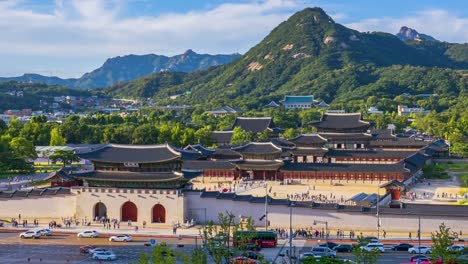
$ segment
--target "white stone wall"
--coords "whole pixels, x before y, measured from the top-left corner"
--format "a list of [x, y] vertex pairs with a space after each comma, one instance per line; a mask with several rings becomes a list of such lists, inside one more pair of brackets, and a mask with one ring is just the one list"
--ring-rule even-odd
[[[333, 210], [302, 208], [297, 207], [293, 209], [293, 225], [296, 227], [312, 227], [313, 220], [328, 221], [330, 229], [337, 229], [367, 231], [376, 231], [377, 221], [375, 214], [365, 214], [357, 212], [340, 212]], [[186, 194], [186, 207], [187, 213], [192, 213], [187, 217], [192, 217], [197, 220], [203, 221], [204, 217], [204, 210], [191, 210], [191, 208], [206, 208], [207, 219], [216, 221], [219, 213], [231, 212], [237, 216], [241, 215], [245, 217], [252, 216], [256, 226], [264, 226], [264, 221], [259, 221], [259, 219], [264, 213], [264, 203], [237, 202], [212, 198], [201, 198], [197, 192]], [[414, 215], [380, 214], [381, 230], [391, 231], [416, 232], [418, 223], [418, 216]], [[430, 216], [421, 216], [421, 224], [423, 232], [435, 231], [442, 221], [454, 231], [462, 230], [466, 234], [468, 231], [467, 219], [462, 217]], [[268, 217], [271, 227], [276, 227], [285, 228], [289, 226], [289, 207], [282, 205], [269, 205], [268, 210], [269, 212]], [[314, 228], [321, 228], [320, 225]]]
[[[138, 220], [137, 224], [141, 225], [145, 220], [148, 226], [167, 225], [171, 225], [178, 222], [183, 223], [184, 219], [184, 200], [183, 196], [179, 194], [177, 190], [148, 190], [126, 189], [120, 189], [118, 194], [117, 189], [111, 188], [98, 188], [91, 187], [87, 188], [73, 188], [72, 192], [76, 194], [77, 199], [76, 208], [76, 215], [78, 219], [92, 219], [94, 216], [94, 207], [96, 203], [100, 202], [104, 203], [107, 209], [107, 216], [112, 219], [115, 218], [121, 220], [121, 210], [122, 206], [125, 202], [130, 201], [134, 203], [138, 210]], [[162, 224], [156, 223], [152, 223], [152, 208], [159, 203], [166, 209], [166, 223]]]
[[51, 220], [58, 220], [64, 217], [72, 217], [75, 215], [76, 201], [76, 196], [72, 194], [66, 195], [55, 195], [39, 196], [5, 199], [0, 199], [0, 219], [9, 220], [13, 218], [18, 219], [18, 215], [21, 214], [21, 219], [27, 219], [32, 223], [33, 218]]

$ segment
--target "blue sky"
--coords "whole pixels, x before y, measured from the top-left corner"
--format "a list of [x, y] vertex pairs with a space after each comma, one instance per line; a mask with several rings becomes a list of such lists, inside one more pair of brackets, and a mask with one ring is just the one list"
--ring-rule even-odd
[[460, 0], [443, 1], [427, 0], [378, 0], [329, 0], [325, 1], [301, 0], [119, 0], [0, 0], [0, 29], [1, 33], [0, 50], [0, 76], [15, 76], [28, 72], [65, 77], [77, 77], [98, 67], [108, 58], [128, 54], [143, 54], [152, 53], [170, 55], [179, 54], [190, 48], [200, 53], [243, 53], [262, 39], [277, 25], [299, 10], [309, 6], [320, 6], [339, 23], [361, 31], [381, 31], [396, 33], [402, 24], [411, 27], [442, 40], [452, 42], [468, 42], [468, 1]]

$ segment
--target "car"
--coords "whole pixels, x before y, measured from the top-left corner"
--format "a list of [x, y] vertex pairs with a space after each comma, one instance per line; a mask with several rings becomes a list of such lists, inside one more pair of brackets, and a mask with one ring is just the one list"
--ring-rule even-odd
[[49, 229], [45, 228], [44, 229], [40, 229], [36, 231], [38, 232], [43, 236], [51, 236], [53, 235], [53, 231]]
[[80, 252], [80, 253], [85, 254], [90, 253], [90, 250], [92, 250], [96, 248], [95, 246], [87, 245], [83, 246], [82, 246], [79, 248]]
[[312, 253], [321, 257], [323, 256], [336, 257], [336, 251], [333, 250], [327, 247], [319, 246], [315, 247], [314, 246], [311, 250]]
[[319, 244], [319, 246], [327, 247], [331, 249], [332, 249], [337, 246], [338, 246], [338, 244], [333, 242], [325, 242], [327, 243]]
[[448, 250], [452, 252], [463, 252], [465, 248], [464, 245], [462, 245], [457, 244], [447, 247]]
[[77, 237], [82, 238], [96, 238], [100, 235], [99, 234], [97, 231], [93, 231], [87, 230], [89, 231], [84, 231], [77, 234]]
[[412, 254], [431, 254], [432, 252], [431, 248], [427, 246], [423, 245], [424, 246], [418, 246], [412, 247], [408, 249], [408, 252]]
[[424, 255], [413, 255], [415, 256], [411, 256], [410, 259], [411, 262], [418, 262], [418, 260], [423, 261], [430, 261], [429, 257], [428, 257]]
[[256, 264], [257, 262], [257, 260], [246, 258], [248, 257], [242, 256], [238, 256], [240, 257], [233, 258], [231, 263], [234, 264]]
[[111, 250], [103, 248], [92, 248], [94, 249], [89, 249], [88, 252], [92, 254], [96, 253], [105, 252], [111, 251]]
[[379, 239], [377, 237], [373, 236], [367, 236], [363, 238], [364, 241], [368, 241], [368, 243], [379, 243]]
[[106, 251], [104, 252], [98, 252], [93, 254], [92, 258], [96, 260], [116, 260], [117, 258], [117, 256], [111, 251]]
[[408, 251], [408, 249], [413, 247], [413, 245], [405, 243], [401, 243], [401, 244], [396, 245], [391, 248], [392, 251]]
[[372, 251], [378, 251], [382, 253], [386, 252], [385, 251], [384, 247], [382, 243], [368, 243], [367, 245], [359, 247], [361, 248], [361, 249], [369, 252]]
[[124, 234], [122, 235], [111, 236], [109, 239], [109, 241], [114, 242], [128, 242], [132, 241], [132, 237], [129, 235]]
[[41, 233], [36, 231], [25, 231], [27, 232], [20, 233], [19, 237], [22, 238], [31, 238], [36, 239], [41, 237]]
[[306, 252], [302, 253], [299, 257], [299, 260], [301, 260], [309, 258], [317, 258], [315, 259], [321, 258], [321, 256], [316, 254], [312, 252]]
[[334, 251], [339, 252], [352, 252], [352, 245], [346, 244], [339, 244], [333, 248]]

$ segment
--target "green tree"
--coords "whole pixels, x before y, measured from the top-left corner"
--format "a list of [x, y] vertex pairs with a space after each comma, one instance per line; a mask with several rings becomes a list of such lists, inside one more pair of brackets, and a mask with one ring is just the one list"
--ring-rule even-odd
[[432, 253], [431, 255], [433, 260], [442, 259], [444, 264], [447, 263], [451, 263], [455, 257], [453, 252], [451, 252], [448, 248], [453, 244], [450, 235], [450, 229], [443, 223], [439, 225], [439, 230], [435, 231], [435, 233], [431, 233], [432, 243], [433, 241], [432, 248]]
[[30, 159], [34, 159], [37, 158], [37, 154], [34, 146], [31, 142], [26, 139], [22, 137], [16, 137], [11, 140], [10, 145], [12, 152], [16, 157], [26, 160]]
[[281, 132], [281, 136], [287, 139], [293, 138], [299, 135], [298, 131], [296, 131], [298, 130], [293, 128], [290, 128], [286, 129], [282, 134]]
[[49, 156], [49, 159], [55, 163], [59, 161], [63, 162], [63, 166], [69, 165], [73, 163], [73, 162], [77, 162], [80, 161], [80, 158], [73, 153], [73, 152], [69, 150], [65, 150], [57, 149], [59, 150], [55, 150], [54, 153]]
[[7, 133], [8, 134], [12, 137], [16, 137], [20, 135], [21, 130], [23, 126], [20, 121], [16, 118], [12, 118], [9, 123]]
[[248, 132], [244, 130], [240, 127], [235, 127], [232, 135], [230, 144], [233, 145], [240, 145], [248, 143], [252, 141], [253, 140], [253, 136], [252, 132]]
[[56, 128], [53, 128], [50, 133], [50, 141], [49, 145], [52, 146], [62, 146], [66, 145], [66, 140], [62, 135], [60, 128]]
[[363, 236], [359, 236], [357, 237], [358, 243], [353, 245], [353, 251], [352, 251], [355, 258], [356, 263], [361, 264], [375, 264], [377, 263], [380, 256], [380, 251], [376, 250], [374, 250], [368, 251], [361, 248], [362, 245], [365, 245], [370, 242], [362, 237]]

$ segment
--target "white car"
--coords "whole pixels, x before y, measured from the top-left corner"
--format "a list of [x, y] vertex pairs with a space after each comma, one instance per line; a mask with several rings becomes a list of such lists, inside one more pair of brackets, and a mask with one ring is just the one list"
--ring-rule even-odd
[[448, 249], [448, 250], [452, 252], [460, 252], [464, 251], [465, 248], [464, 245], [455, 244], [446, 248]]
[[108, 252], [112, 252], [111, 250], [102, 248], [93, 248], [95, 249], [90, 249], [87, 251], [91, 254], [99, 253]]
[[362, 246], [360, 247], [361, 249], [369, 252], [374, 250], [378, 251], [382, 253], [386, 252], [385, 251], [384, 247], [382, 243], [368, 243], [366, 246]]
[[311, 252], [306, 252], [304, 253], [299, 256], [299, 260], [302, 260], [310, 257], [311, 258], [320, 258], [322, 257]]
[[412, 254], [431, 254], [432, 252], [431, 248], [423, 245], [424, 246], [416, 246], [408, 249], [408, 252]]
[[92, 258], [96, 260], [116, 260], [117, 258], [117, 256], [111, 251], [107, 251], [105, 252], [98, 252], [93, 254]]
[[37, 231], [25, 231], [27, 232], [20, 233], [19, 237], [22, 238], [32, 238], [36, 239], [41, 237], [41, 233]]
[[122, 235], [112, 236], [109, 238], [109, 241], [114, 242], [128, 242], [132, 241], [132, 237], [129, 235], [125, 235], [126, 234]]
[[39, 232], [41, 235], [46, 236], [51, 236], [53, 235], [53, 231], [49, 229], [45, 228], [44, 229], [40, 229], [35, 232]]
[[84, 237], [92, 238], [96, 238], [100, 235], [99, 234], [97, 231], [84, 231], [79, 233], [78, 232], [77, 237], [81, 238]]

